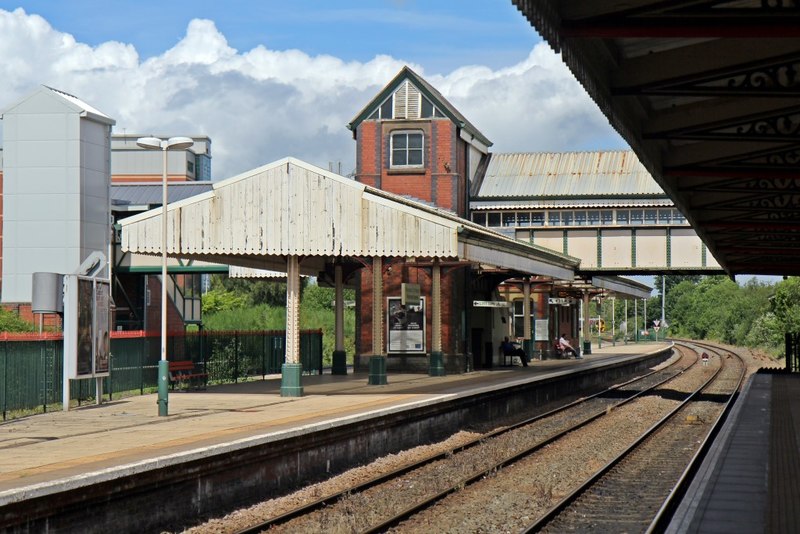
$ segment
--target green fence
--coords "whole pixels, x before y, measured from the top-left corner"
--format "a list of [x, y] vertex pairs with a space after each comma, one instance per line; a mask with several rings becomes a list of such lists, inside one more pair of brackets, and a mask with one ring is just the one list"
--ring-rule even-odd
[[[230, 383], [253, 377], [265, 377], [271, 374], [279, 374], [285, 358], [285, 331], [244, 331], [222, 332], [203, 331], [169, 336], [167, 346], [168, 360], [193, 360], [196, 366], [205, 369], [210, 383]], [[46, 411], [62, 401], [63, 340], [60, 335], [47, 334], [42, 336], [3, 334], [0, 338], [0, 405], [4, 420], [14, 416], [16, 412], [24, 413], [40, 409]], [[111, 341], [111, 375], [103, 381], [104, 395], [112, 396], [124, 392], [137, 392], [141, 394], [157, 387], [157, 369], [160, 356], [160, 335], [141, 332], [114, 332]], [[304, 373], [322, 373], [322, 330], [301, 331], [300, 352]], [[96, 395], [94, 379], [70, 381], [70, 397], [79, 403]]]

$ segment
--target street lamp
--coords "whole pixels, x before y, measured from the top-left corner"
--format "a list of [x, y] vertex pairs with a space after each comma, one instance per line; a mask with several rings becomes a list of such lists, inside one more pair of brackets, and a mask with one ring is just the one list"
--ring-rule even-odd
[[167, 350], [167, 230], [167, 154], [169, 149], [180, 150], [193, 146], [193, 139], [186, 137], [172, 137], [166, 140], [154, 137], [142, 137], [137, 140], [137, 145], [142, 148], [150, 150], [161, 150], [163, 154], [162, 171], [162, 237], [161, 242], [162, 260], [161, 301], [161, 350], [158, 368], [158, 416], [168, 416], [168, 382], [169, 368], [166, 354]]

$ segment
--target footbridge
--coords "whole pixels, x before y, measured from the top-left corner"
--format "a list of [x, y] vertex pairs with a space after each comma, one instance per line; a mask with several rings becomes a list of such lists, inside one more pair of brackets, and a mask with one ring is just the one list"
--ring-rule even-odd
[[655, 181], [632, 151], [593, 151], [589, 152], [491, 154], [486, 173], [474, 186], [470, 204], [473, 221], [512, 237], [580, 259], [580, 272], [586, 274], [721, 274], [722, 268], [681, 212]]

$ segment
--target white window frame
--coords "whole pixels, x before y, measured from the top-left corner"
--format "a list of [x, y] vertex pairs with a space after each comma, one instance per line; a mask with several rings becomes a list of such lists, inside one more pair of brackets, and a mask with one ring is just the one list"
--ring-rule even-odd
[[[421, 169], [425, 167], [425, 138], [423, 130], [395, 130], [390, 133], [390, 144], [389, 148], [390, 156], [390, 168], [395, 169], [403, 169], [407, 168], [416, 169]], [[406, 139], [408, 142], [408, 136], [412, 134], [421, 136], [422, 145], [420, 149], [421, 153], [421, 164], [396, 164], [394, 161], [394, 144], [395, 136], [400, 135], [407, 135]], [[406, 153], [406, 161], [408, 161], [409, 150], [408, 143], [405, 149]]]

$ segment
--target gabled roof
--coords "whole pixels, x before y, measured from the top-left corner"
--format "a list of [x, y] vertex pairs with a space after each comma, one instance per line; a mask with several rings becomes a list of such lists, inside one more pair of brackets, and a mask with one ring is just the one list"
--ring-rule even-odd
[[436, 89], [407, 66], [404, 66], [398, 74], [354, 117], [347, 127], [355, 133], [359, 124], [363, 121], [392, 94], [396, 91], [400, 84], [407, 80], [411, 83], [441, 111], [452, 121], [487, 147], [494, 144], [487, 138], [472, 124]]
[[53, 100], [83, 117], [89, 118], [95, 121], [110, 125], [114, 125], [116, 121], [85, 102], [77, 97], [68, 93], [43, 85], [39, 89], [28, 95], [9, 107], [2, 111], [2, 115], [15, 111], [19, 108], [24, 107], [26, 103], [39, 97], [44, 96]]
[[[363, 257], [437, 258], [491, 265], [520, 272], [571, 280], [580, 260], [542, 247], [511, 239], [440, 209], [429, 207], [343, 177], [293, 158], [286, 158], [215, 184], [211, 191], [168, 205], [169, 229], [167, 253], [176, 257], [262, 269], [285, 270], [285, 255], [302, 255], [301, 273], [317, 276], [330, 258]], [[157, 255], [161, 250], [161, 207], [122, 220], [122, 250], [128, 252]]]
[[471, 199], [475, 201], [483, 199], [564, 198], [638, 198], [647, 197], [668, 198], [632, 151], [594, 151], [589, 152], [537, 153], [519, 153], [493, 154], [477, 194]]

